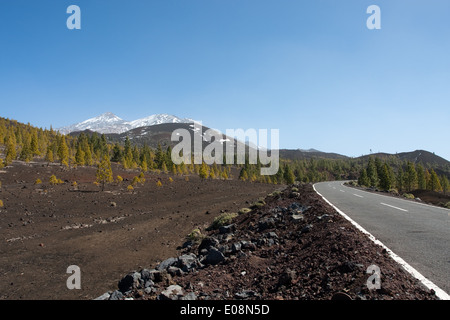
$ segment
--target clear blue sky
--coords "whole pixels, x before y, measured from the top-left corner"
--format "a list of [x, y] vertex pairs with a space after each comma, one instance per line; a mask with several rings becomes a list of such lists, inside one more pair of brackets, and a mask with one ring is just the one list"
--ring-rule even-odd
[[[311, 148], [354, 156], [380, 151], [392, 153], [425, 149], [450, 160], [450, 1], [312, 0], [69, 0], [0, 0], [0, 115], [42, 127], [59, 127], [79, 122], [109, 111], [128, 121], [158, 113], [165, 113], [202, 120], [204, 125], [224, 131], [228, 128], [280, 129], [280, 148]], [[73, 3], [81, 7], [81, 30], [67, 30], [67, 7]], [[373, 3], [381, 8], [381, 30], [368, 30], [366, 8]]]

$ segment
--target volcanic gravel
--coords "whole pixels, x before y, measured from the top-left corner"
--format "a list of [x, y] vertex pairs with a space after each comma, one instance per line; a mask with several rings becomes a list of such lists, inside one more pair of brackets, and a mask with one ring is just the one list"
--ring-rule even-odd
[[[271, 194], [250, 206], [251, 211], [240, 214], [228, 225], [211, 231], [202, 230], [203, 236], [197, 241], [187, 241], [180, 247], [179, 256], [169, 258], [154, 266], [130, 272], [118, 282], [118, 290], [105, 293], [98, 299], [192, 300], [328, 300], [332, 299], [363, 300], [438, 300], [433, 290], [428, 290], [391, 258], [385, 249], [376, 244], [328, 205], [313, 189], [311, 183], [287, 187], [284, 191]], [[371, 272], [375, 269], [380, 269], [379, 278]]]

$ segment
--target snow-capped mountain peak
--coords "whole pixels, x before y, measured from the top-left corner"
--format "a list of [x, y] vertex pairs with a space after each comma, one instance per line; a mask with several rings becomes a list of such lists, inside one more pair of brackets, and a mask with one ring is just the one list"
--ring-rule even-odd
[[131, 121], [127, 121], [110, 112], [106, 112], [96, 117], [88, 119], [82, 122], [57, 129], [60, 133], [66, 134], [77, 131], [91, 130], [100, 133], [122, 133], [132, 129], [147, 126], [149, 126], [166, 123], [191, 123], [195, 121], [191, 119], [182, 119], [172, 115], [164, 114], [157, 114]]

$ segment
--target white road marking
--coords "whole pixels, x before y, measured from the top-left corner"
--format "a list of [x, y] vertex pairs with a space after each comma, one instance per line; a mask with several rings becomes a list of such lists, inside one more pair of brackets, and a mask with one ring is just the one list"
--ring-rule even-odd
[[382, 203], [381, 204], [389, 207], [394, 208], [398, 210], [405, 211], [403, 212], [408, 212], [408, 210], [393, 206], [388, 204]]
[[344, 190], [340, 189], [341, 192], [346, 192]]
[[357, 194], [353, 194], [353, 195], [358, 197], [363, 198], [363, 196]]
[[[398, 198], [394, 198], [397, 200], [401, 201], [405, 201], [411, 204], [414, 204], [433, 208], [448, 211], [446, 212], [450, 211], [450, 209], [448, 208], [440, 207], [438, 206], [425, 203], [418, 202], [413, 200]], [[368, 194], [374, 195], [380, 197], [387, 197], [386, 195], [378, 194], [374, 192], [369, 192], [364, 190], [358, 189], [359, 192], [370, 193]], [[346, 186], [342, 183], [341, 182], [341, 186], [347, 188], [351, 188], [347, 186]]]

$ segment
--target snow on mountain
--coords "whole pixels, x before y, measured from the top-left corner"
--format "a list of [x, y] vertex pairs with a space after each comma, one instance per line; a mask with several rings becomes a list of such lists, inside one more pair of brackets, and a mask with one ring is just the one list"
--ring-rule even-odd
[[182, 119], [172, 115], [164, 114], [158, 114], [139, 119], [132, 121], [127, 121], [120, 118], [111, 112], [108, 112], [101, 115], [84, 121], [79, 123], [57, 129], [60, 133], [67, 134], [77, 131], [91, 130], [102, 134], [113, 133], [122, 133], [132, 129], [141, 127], [167, 123], [191, 123], [195, 121], [191, 119]]
[[166, 114], [155, 114], [157, 115], [153, 115], [140, 119], [129, 122], [132, 128], [136, 128], [141, 127], [154, 125], [166, 123], [191, 123], [194, 121], [191, 119], [181, 119], [175, 116]]

